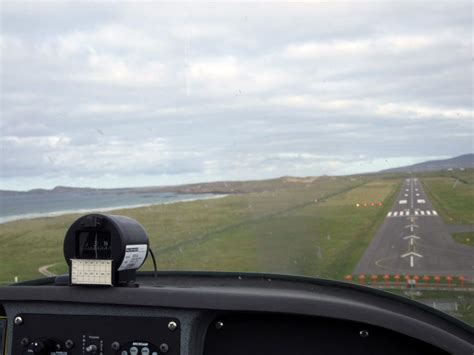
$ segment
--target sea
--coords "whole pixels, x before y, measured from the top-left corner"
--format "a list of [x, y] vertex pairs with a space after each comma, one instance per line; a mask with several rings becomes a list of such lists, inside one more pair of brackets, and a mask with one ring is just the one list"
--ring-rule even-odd
[[20, 194], [0, 197], [0, 224], [16, 220], [58, 216], [71, 213], [104, 212], [127, 208], [135, 208], [155, 205], [224, 197], [227, 195], [209, 194], [187, 194], [165, 193], [139, 193], [133, 192], [121, 193], [92, 193], [63, 192], [57, 193]]

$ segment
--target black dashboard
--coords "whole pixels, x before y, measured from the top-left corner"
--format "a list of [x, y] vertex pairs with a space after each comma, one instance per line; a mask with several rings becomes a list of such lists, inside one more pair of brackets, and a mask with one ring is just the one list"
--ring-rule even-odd
[[20, 285], [0, 288], [0, 311], [6, 318], [6, 354], [22, 355], [30, 354], [65, 355], [92, 354], [149, 355], [229, 355], [348, 354], [474, 354], [474, 333], [472, 327], [433, 309], [392, 294], [356, 285], [309, 278], [273, 275], [214, 273], [175, 273], [159, 272], [155, 281], [152, 274], [138, 274], [139, 287], [79, 287], [69, 286], [54, 278], [38, 280]]

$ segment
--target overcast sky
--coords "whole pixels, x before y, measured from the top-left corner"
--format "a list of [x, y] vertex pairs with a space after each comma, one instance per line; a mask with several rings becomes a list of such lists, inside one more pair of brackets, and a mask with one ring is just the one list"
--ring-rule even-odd
[[1, 4], [1, 127], [1, 189], [26, 189], [59, 185], [104, 187], [162, 185], [228, 179], [256, 179], [286, 175], [344, 174], [371, 171], [438, 158], [445, 158], [473, 151], [472, 88], [472, 3], [449, 1], [338, 2], [295, 4], [234, 4], [182, 3], [42, 2], [27, 3], [14, 0]]

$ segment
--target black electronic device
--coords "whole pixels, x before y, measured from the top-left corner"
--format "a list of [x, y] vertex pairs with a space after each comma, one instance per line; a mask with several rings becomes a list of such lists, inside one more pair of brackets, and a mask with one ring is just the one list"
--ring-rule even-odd
[[123, 216], [94, 214], [90, 214], [80, 218], [73, 223], [66, 234], [64, 242], [64, 255], [70, 269], [70, 285], [100, 285], [113, 286], [128, 285], [134, 282], [136, 270], [141, 267], [147, 256], [149, 248], [148, 237], [144, 229], [136, 220]]

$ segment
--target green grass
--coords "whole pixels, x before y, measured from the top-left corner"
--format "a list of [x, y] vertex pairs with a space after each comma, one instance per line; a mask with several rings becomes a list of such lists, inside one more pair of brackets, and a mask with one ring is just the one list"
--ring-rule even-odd
[[464, 244], [466, 245], [473, 246], [474, 248], [474, 232], [469, 232], [465, 233], [458, 233], [452, 234], [453, 239], [458, 243]]
[[[275, 190], [235, 195], [213, 200], [205, 200], [114, 211], [115, 214], [124, 214], [139, 221], [147, 230], [161, 270], [221, 270], [277, 272], [334, 278], [339, 278], [346, 273], [350, 273], [372, 238], [377, 226], [382, 221], [400, 184], [398, 180], [377, 181], [374, 177], [323, 177], [311, 182], [297, 183]], [[80, 215], [66, 215], [59, 217], [17, 221], [0, 225], [0, 282], [11, 282], [16, 275], [21, 280], [39, 277], [37, 270], [42, 265], [57, 264], [49, 270], [60, 274], [67, 270], [62, 254], [62, 243], [67, 228]], [[355, 207], [357, 202], [385, 201], [382, 207]], [[151, 263], [149, 259], [143, 269], [151, 270]]]
[[451, 224], [474, 224], [474, 171], [467, 172], [460, 172], [457, 176], [433, 177], [427, 177], [422, 179], [423, 185], [432, 202], [446, 223]]

